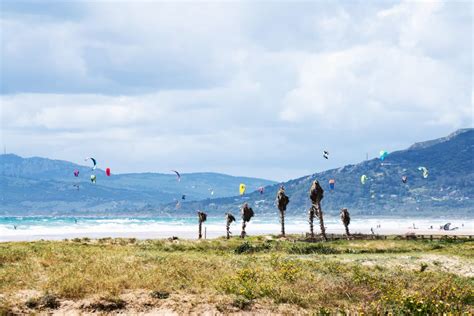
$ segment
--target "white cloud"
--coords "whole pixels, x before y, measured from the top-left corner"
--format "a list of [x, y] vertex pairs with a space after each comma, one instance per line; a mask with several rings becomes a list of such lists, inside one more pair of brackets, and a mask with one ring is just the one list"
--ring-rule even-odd
[[[2, 13], [2, 94], [0, 98], [3, 138], [10, 150], [25, 155], [37, 155], [74, 160], [80, 163], [84, 156], [95, 154], [121, 171], [167, 171], [172, 167], [187, 170], [209, 170], [282, 179], [301, 175], [363, 159], [366, 152], [377, 152], [382, 148], [390, 151], [420, 140], [441, 136], [459, 127], [472, 126], [472, 19], [471, 4], [461, 3], [403, 2], [396, 4], [356, 4], [331, 5], [324, 3], [239, 3], [203, 4], [147, 2], [133, 3], [83, 2], [78, 16], [44, 15], [40, 12], [21, 13], [6, 11]], [[321, 162], [318, 158], [322, 149], [331, 149], [331, 161]]]
[[397, 113], [401, 115], [401, 120], [437, 121], [453, 126], [466, 124], [469, 107], [469, 89], [470, 81], [469, 74], [455, 72], [447, 64], [429, 57], [410, 54], [400, 48], [369, 44], [334, 53], [314, 54], [308, 55], [300, 65], [299, 82], [296, 88], [288, 92], [284, 102], [285, 106], [281, 114], [282, 119], [292, 121], [312, 120], [325, 126], [334, 126], [339, 122], [354, 127], [363, 128], [378, 121], [386, 123], [386, 119]]

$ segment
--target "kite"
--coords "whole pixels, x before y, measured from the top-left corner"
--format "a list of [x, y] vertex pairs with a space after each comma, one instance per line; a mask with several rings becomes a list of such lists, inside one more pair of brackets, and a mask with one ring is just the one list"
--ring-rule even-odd
[[427, 168], [422, 166], [418, 167], [418, 170], [423, 172], [422, 173], [423, 178], [427, 179], [426, 178], [428, 177], [429, 173]]
[[334, 179], [330, 179], [329, 181], [329, 185], [331, 190], [334, 190], [335, 184], [335, 180]]
[[77, 177], [79, 176], [79, 170], [74, 170], [74, 176]]
[[326, 159], [330, 158], [329, 157], [329, 152], [325, 150], [323, 152], [323, 157]]
[[91, 175], [90, 178], [92, 183], [96, 183], [96, 176], [95, 175]]
[[109, 176], [111, 175], [111, 171], [110, 168], [106, 168], [106, 175]]
[[177, 177], [177, 181], [180, 182], [181, 177], [179, 172], [175, 170], [170, 170], [173, 171], [175, 174], [176, 172]]
[[368, 179], [368, 178], [365, 174], [361, 176], [360, 180], [361, 184], [362, 184], [364, 185]]
[[408, 179], [408, 177], [404, 175], [405, 176], [401, 176], [403, 177], [401, 178], [403, 183], [407, 183]]
[[387, 156], [388, 156], [388, 152], [383, 150], [381, 150], [379, 154], [379, 159], [382, 161], [384, 161]]
[[95, 170], [97, 165], [96, 160], [95, 158], [89, 157], [84, 160], [86, 161], [90, 159], [93, 163], [92, 171], [93, 170]]
[[239, 187], [239, 191], [240, 195], [243, 195], [244, 194], [246, 189], [246, 185], [242, 183], [241, 183]]

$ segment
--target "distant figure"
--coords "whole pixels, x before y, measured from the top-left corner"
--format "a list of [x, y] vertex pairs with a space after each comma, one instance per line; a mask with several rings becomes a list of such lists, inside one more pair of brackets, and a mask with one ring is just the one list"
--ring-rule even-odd
[[289, 202], [289, 199], [285, 192], [284, 186], [281, 186], [277, 193], [277, 195], [276, 199], [278, 208], [280, 213], [281, 233], [282, 236], [285, 236], [285, 232], [284, 221], [286, 209]]
[[78, 222], [76, 218], [74, 218], [74, 221], [77, 225], [77, 221]]
[[17, 226], [16, 225], [13, 226], [14, 228], [15, 231], [17, 228]]
[[451, 228], [451, 223], [448, 223], [444, 225], [439, 228], [446, 231], [452, 231], [457, 229], [460, 227], [457, 227]]
[[372, 235], [375, 235], [373, 228], [371, 226], [371, 230], [370, 228]]
[[447, 231], [451, 229], [450, 228], [451, 223], [446, 223], [446, 224], [441, 226], [440, 228], [443, 230]]
[[226, 216], [226, 225], [227, 239], [229, 239], [231, 234], [230, 229], [230, 224], [236, 220], [234, 216], [230, 213], [229, 212], [225, 214]]
[[202, 223], [205, 222], [207, 218], [207, 214], [203, 212], [199, 211], [196, 213], [198, 214], [199, 226], [198, 238], [201, 239], [202, 237]]
[[350, 223], [350, 215], [347, 208], [342, 208], [340, 211], [340, 217], [343, 224], [345, 228], [347, 238], [349, 239], [350, 237], [349, 229], [348, 227]]
[[241, 235], [240, 236], [241, 238], [245, 238], [246, 234], [245, 227], [246, 229], [246, 223], [249, 222], [254, 215], [254, 213], [253, 209], [248, 206], [248, 203], [244, 203], [242, 207], [241, 207], [242, 227]]
[[430, 229], [433, 229], [433, 225], [432, 226], [431, 224]]
[[327, 237], [326, 236], [322, 210], [321, 205], [321, 201], [324, 195], [324, 191], [317, 180], [314, 180], [312, 185], [310, 189], [310, 198], [312, 205], [309, 211], [309, 215], [310, 229], [311, 237], [314, 238], [313, 225], [313, 221], [315, 214], [319, 218], [321, 233], [324, 240], [327, 241]]

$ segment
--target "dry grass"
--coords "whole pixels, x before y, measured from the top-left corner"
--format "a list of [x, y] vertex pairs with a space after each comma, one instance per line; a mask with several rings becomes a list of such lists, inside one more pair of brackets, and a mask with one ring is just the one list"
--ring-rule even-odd
[[[41, 301], [41, 297], [47, 294], [56, 296], [62, 303], [66, 300], [78, 301], [97, 297], [97, 302], [89, 305], [107, 308], [126, 308], [126, 302], [119, 297], [134, 291], [149, 293], [170, 293], [170, 298], [156, 296], [144, 309], [156, 307], [164, 301], [176, 301], [179, 306], [179, 297], [210, 297], [206, 303], [222, 313], [238, 310], [253, 310], [264, 307], [268, 310], [281, 306], [290, 306], [290, 311], [326, 313], [346, 310], [379, 313], [388, 310], [413, 314], [473, 311], [474, 278], [467, 272], [474, 264], [474, 242], [377, 240], [371, 241], [337, 241], [325, 243], [309, 243], [292, 240], [279, 240], [275, 238], [255, 237], [243, 241], [237, 238], [229, 240], [219, 239], [207, 241], [184, 241], [119, 239], [81, 240], [54, 242], [21, 242], [0, 244], [0, 312], [12, 310], [29, 311], [26, 300]], [[28, 290], [40, 297], [19, 298], [18, 294]], [[454, 262], [459, 265], [451, 270], [445, 266]], [[38, 308], [31, 303], [30, 309]]]

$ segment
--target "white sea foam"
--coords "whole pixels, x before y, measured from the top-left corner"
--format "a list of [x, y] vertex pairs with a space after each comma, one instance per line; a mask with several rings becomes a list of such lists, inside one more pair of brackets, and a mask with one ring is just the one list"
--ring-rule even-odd
[[[174, 220], [167, 218], [122, 218], [78, 219], [76, 224], [73, 219], [55, 218], [43, 218], [35, 221], [27, 218], [18, 218], [12, 224], [11, 220], [7, 223], [0, 221], [0, 241], [11, 241], [49, 239], [59, 239], [79, 237], [88, 237], [92, 238], [107, 237], [164, 238], [172, 236], [177, 236], [183, 238], [196, 238], [198, 230], [197, 219], [191, 218], [181, 218]], [[352, 233], [371, 233], [371, 227], [375, 234], [403, 234], [412, 232], [419, 234], [474, 234], [474, 227], [473, 220], [467, 219], [430, 219], [410, 218], [406, 219], [384, 218], [364, 218], [360, 219], [353, 219], [349, 227]], [[277, 234], [281, 231], [278, 219], [268, 218], [256, 218], [247, 224], [247, 234], [251, 235], [268, 234]], [[210, 218], [203, 225], [208, 239], [225, 235], [225, 224], [222, 218]], [[303, 234], [310, 229], [306, 218], [293, 218], [286, 219], [285, 228], [287, 234]], [[338, 217], [327, 217], [324, 222], [328, 233], [343, 233], [344, 229]], [[452, 223], [452, 227], [458, 227], [458, 229], [451, 231], [440, 230], [440, 226], [448, 222]], [[240, 232], [240, 222], [232, 223], [231, 230], [237, 236]], [[315, 232], [319, 234], [319, 223], [316, 218], [314, 225]], [[15, 230], [13, 225], [17, 226]]]

